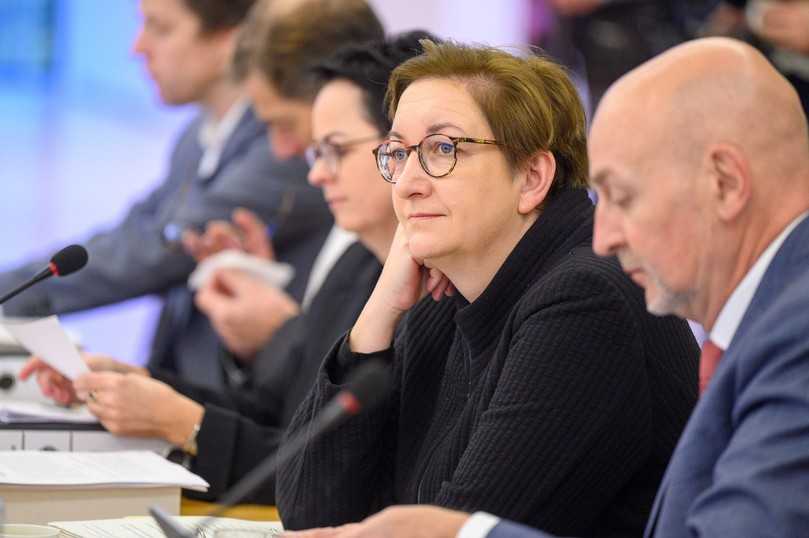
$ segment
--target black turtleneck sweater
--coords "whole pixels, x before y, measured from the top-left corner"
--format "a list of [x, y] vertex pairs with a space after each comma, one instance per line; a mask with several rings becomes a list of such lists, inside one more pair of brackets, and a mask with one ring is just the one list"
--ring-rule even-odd
[[298, 410], [289, 431], [300, 431], [337, 391], [351, 367], [370, 356], [382, 357], [392, 365], [395, 390], [383, 404], [309, 443], [306, 449], [280, 469], [276, 484], [277, 502], [285, 526], [290, 529], [334, 525], [359, 520], [391, 504], [427, 503], [467, 511], [482, 510], [557, 534], [583, 536], [641, 536], [660, 479], [696, 399], [698, 348], [686, 323], [672, 318], [655, 318], [646, 312], [642, 291], [625, 276], [614, 259], [599, 258], [590, 250], [593, 208], [584, 190], [558, 192], [513, 250], [482, 295], [471, 304], [457, 296], [435, 303], [428, 297], [411, 309], [399, 325], [394, 348], [370, 355], [352, 353], [344, 337], [327, 356], [310, 393]]

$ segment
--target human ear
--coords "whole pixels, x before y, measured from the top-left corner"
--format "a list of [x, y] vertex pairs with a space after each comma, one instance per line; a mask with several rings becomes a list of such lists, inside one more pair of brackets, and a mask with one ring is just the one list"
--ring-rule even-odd
[[549, 151], [542, 150], [535, 153], [523, 167], [520, 187], [518, 209], [520, 214], [525, 215], [534, 211], [544, 202], [552, 185], [556, 170], [556, 163], [554, 155]]
[[711, 186], [712, 201], [716, 209], [718, 217], [724, 221], [730, 221], [737, 217], [747, 205], [751, 194], [751, 176], [750, 169], [747, 159], [739, 149], [727, 144], [718, 144], [710, 149], [707, 156], [707, 163]]

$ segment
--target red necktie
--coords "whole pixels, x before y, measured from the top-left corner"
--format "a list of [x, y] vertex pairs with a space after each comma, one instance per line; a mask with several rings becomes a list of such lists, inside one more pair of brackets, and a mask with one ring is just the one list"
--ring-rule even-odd
[[700, 358], [699, 369], [699, 382], [700, 394], [703, 394], [721, 359], [723, 352], [719, 347], [710, 340], [706, 340], [703, 345]]

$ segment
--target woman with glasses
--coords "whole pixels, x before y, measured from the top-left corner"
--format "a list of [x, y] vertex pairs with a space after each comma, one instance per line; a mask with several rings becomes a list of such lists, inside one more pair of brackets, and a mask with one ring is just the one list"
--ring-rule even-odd
[[280, 469], [276, 485], [279, 510], [286, 527], [295, 529], [355, 522], [392, 504], [432, 504], [470, 512], [482, 510], [563, 535], [640, 536], [661, 476], [697, 397], [697, 346], [686, 324], [673, 318], [655, 318], [646, 312], [642, 291], [622, 273], [616, 260], [599, 258], [591, 251], [593, 207], [586, 191], [587, 169], [584, 114], [573, 85], [560, 67], [539, 57], [520, 58], [495, 49], [425, 43], [425, 53], [395, 69], [386, 94], [394, 125], [374, 153], [382, 178], [393, 185], [393, 203], [400, 224], [380, 279], [353, 328], [328, 354], [312, 390], [297, 412], [289, 432], [303, 432], [357, 365], [374, 358], [391, 364], [394, 386], [384, 403], [310, 442], [300, 454]]

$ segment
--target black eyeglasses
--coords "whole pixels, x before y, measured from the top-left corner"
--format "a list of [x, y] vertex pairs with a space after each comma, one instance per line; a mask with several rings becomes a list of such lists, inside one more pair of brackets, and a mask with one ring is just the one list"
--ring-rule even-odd
[[384, 180], [391, 183], [396, 183], [404, 169], [411, 152], [416, 151], [421, 168], [430, 176], [434, 178], [441, 178], [451, 173], [457, 163], [457, 146], [461, 143], [468, 143], [492, 145], [500, 145], [500, 143], [494, 140], [464, 137], [454, 137], [438, 133], [426, 136], [419, 144], [407, 146], [397, 141], [388, 141], [373, 150], [379, 170]]
[[381, 138], [379, 134], [347, 141], [342, 143], [338, 143], [327, 141], [313, 144], [306, 149], [305, 154], [306, 160], [311, 168], [317, 160], [322, 159], [330, 173], [335, 174], [338, 172], [340, 160], [346, 155], [353, 146]]

